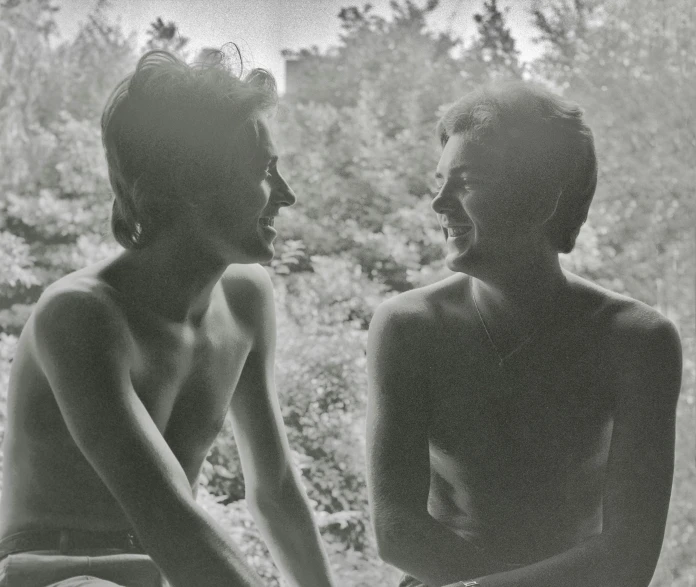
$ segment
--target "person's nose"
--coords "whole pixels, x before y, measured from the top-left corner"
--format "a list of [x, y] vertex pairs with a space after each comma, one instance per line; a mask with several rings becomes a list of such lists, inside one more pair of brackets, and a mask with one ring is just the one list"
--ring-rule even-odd
[[444, 215], [448, 212], [453, 210], [455, 203], [454, 199], [449, 192], [446, 182], [439, 190], [438, 192], [431, 202], [431, 208], [438, 214]]
[[297, 198], [294, 192], [285, 179], [279, 174], [279, 182], [273, 194], [273, 198], [279, 207], [285, 207], [295, 205]]

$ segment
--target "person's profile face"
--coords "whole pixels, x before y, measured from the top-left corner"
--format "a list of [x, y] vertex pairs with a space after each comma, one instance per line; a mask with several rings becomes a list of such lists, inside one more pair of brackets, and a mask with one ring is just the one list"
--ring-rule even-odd
[[432, 202], [432, 208], [436, 212], [446, 240], [446, 264], [451, 270], [465, 272], [477, 263], [494, 261], [496, 257], [513, 255], [527, 244], [529, 226], [517, 209], [515, 192], [507, 180], [503, 150], [494, 143], [473, 140], [469, 133], [458, 133], [451, 136], [443, 148], [436, 170], [437, 194]]
[[227, 188], [211, 194], [206, 203], [206, 228], [215, 246], [227, 252], [226, 256], [236, 262], [249, 263], [269, 261], [274, 255], [273, 242], [277, 235], [275, 219], [282, 207], [291, 206], [296, 202], [296, 196], [280, 173], [278, 166], [278, 154], [266, 121], [259, 119], [243, 132], [240, 140], [233, 150], [233, 156], [231, 180]]
[[465, 268], [470, 257], [474, 255], [481, 237], [498, 224], [500, 213], [496, 204], [498, 200], [500, 161], [470, 137], [469, 133], [457, 133], [449, 138], [442, 151], [435, 175], [437, 186], [437, 194], [431, 204], [438, 217], [446, 242], [446, 262], [449, 268], [456, 271]]

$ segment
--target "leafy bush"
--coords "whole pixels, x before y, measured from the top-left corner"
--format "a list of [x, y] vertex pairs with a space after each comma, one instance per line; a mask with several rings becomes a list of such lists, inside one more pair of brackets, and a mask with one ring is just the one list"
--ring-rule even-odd
[[[364, 472], [364, 415], [366, 391], [365, 355], [366, 327], [374, 309], [384, 296], [382, 289], [364, 276], [359, 267], [346, 260], [313, 257], [313, 272], [293, 273], [285, 277], [275, 276], [277, 316], [277, 386], [287, 433], [310, 498], [318, 514], [325, 516], [328, 533], [350, 548], [361, 550], [368, 547], [366, 498]], [[228, 422], [209, 455], [204, 474], [208, 488], [215, 493], [243, 497], [243, 481], [231, 430]]]
[[[0, 445], [4, 435], [5, 427], [7, 394], [12, 357], [14, 356], [17, 342], [17, 337], [0, 332]], [[3, 457], [2, 451], [0, 451], [0, 494], [2, 489]]]
[[[431, 283], [448, 274], [442, 259], [442, 238], [428, 199], [439, 148], [432, 128], [442, 108], [478, 82], [505, 74], [530, 76], [561, 89], [584, 105], [597, 140], [601, 176], [596, 201], [573, 254], [563, 259], [564, 265], [608, 287], [655, 305], [679, 325], [685, 345], [685, 384], [679, 404], [676, 473], [665, 541], [653, 587], [686, 587], [696, 583], [694, 484], [694, 312], [693, 289], [694, 147], [694, 37], [688, 28], [689, 0], [670, 0], [657, 8], [648, 0], [627, 3], [548, 0], [534, 8], [535, 27], [543, 43], [543, 54], [528, 68], [519, 64], [513, 40], [493, 2], [486, 2], [486, 14], [477, 19], [479, 38], [468, 47], [450, 33], [430, 32], [426, 21], [438, 3], [394, 2], [390, 19], [377, 16], [367, 7], [341, 10], [342, 40], [329, 51], [303, 50], [291, 55], [298, 78], [282, 101], [273, 129], [282, 153], [281, 165], [299, 200], [279, 217], [278, 253], [272, 264], [278, 319], [277, 384], [291, 447], [341, 581], [354, 586], [396, 584], [396, 572], [377, 560], [367, 522], [364, 470], [365, 332], [375, 306], [391, 293]], [[107, 94], [134, 64], [139, 49], [98, 7], [70, 42], [57, 39], [50, 0], [0, 3], [0, 276], [0, 432], [4, 430], [5, 402], [10, 366], [18, 335], [43, 287], [64, 274], [118, 251], [108, 232], [110, 194], [99, 137], [98, 119]], [[229, 421], [214, 445], [203, 471], [202, 503], [230, 531], [257, 571], [271, 583], [278, 577], [243, 502], [243, 482]], [[182, 49], [154, 36], [172, 27], [161, 19], [152, 25], [149, 45]]]

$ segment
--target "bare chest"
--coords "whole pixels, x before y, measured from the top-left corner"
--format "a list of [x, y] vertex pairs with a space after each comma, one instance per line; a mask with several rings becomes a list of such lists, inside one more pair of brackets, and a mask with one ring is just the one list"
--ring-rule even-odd
[[131, 381], [135, 391], [165, 439], [187, 472], [198, 468], [223, 424], [233, 392], [238, 382], [252, 342], [250, 335], [230, 313], [219, 312], [195, 331], [167, 332], [152, 336], [136, 336]]
[[581, 332], [573, 337], [546, 341], [520, 355], [517, 361], [501, 368], [485, 346], [464, 352], [456, 363], [435, 371], [431, 391], [433, 395], [430, 436], [433, 465], [439, 473], [457, 485], [465, 479], [466, 485], [499, 486], [502, 492], [508, 482], [514, 491], [568, 483], [580, 470], [591, 469], [596, 473], [607, 456], [613, 419], [613, 379], [599, 345], [590, 345]]

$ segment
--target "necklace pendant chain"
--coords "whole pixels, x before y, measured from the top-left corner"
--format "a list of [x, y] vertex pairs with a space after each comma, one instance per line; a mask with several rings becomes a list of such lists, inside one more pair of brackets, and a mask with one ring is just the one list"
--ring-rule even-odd
[[537, 327], [516, 346], [510, 351], [504, 355], [501, 354], [493, 339], [480, 311], [473, 288], [473, 281], [470, 277], [470, 294], [473, 301], [477, 316], [494, 351], [498, 360], [499, 369], [503, 367], [505, 361], [522, 349], [536, 334], [539, 330], [540, 326]]

